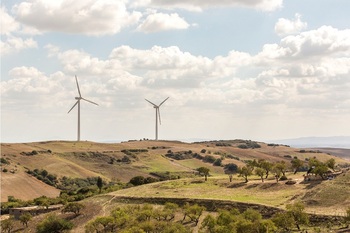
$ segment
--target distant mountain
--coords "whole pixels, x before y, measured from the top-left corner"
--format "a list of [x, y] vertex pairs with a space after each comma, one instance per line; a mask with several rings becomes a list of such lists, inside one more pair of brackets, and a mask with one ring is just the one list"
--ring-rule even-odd
[[275, 143], [287, 145], [294, 147], [301, 148], [317, 148], [321, 147], [334, 148], [346, 148], [350, 149], [350, 136], [335, 136], [333, 137], [304, 137], [291, 139], [275, 140], [267, 140], [267, 142], [271, 143]]

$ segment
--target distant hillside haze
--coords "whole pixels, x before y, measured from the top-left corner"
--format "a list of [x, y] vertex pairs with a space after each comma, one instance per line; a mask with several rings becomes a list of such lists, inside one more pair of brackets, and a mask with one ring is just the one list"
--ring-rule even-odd
[[269, 140], [269, 142], [288, 145], [299, 148], [316, 148], [320, 147], [331, 148], [343, 148], [350, 149], [350, 136], [336, 136], [332, 137], [304, 137], [291, 139], [275, 140]]

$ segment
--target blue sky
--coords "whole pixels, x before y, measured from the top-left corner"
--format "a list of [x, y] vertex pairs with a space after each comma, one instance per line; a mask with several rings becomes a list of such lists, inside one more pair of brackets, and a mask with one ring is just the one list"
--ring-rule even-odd
[[128, 0], [117, 1], [107, 0], [62, 0], [57, 1], [33, 0], [29, 1], [2, 1], [1, 10], [1, 142], [20, 142], [50, 140], [76, 140], [77, 108], [66, 114], [75, 102], [77, 94], [74, 76], [78, 76], [83, 97], [98, 103], [98, 107], [82, 101], [81, 110], [81, 140], [111, 141], [147, 138], [154, 139], [154, 109], [143, 98], [159, 103], [169, 96], [169, 100], [161, 107], [162, 124], [159, 128], [159, 139], [242, 139], [266, 140], [313, 136], [339, 136], [350, 135], [350, 32], [350, 1], [312, 0], [308, 1], [294, 0], [227, 0], [214, 2], [209, 0], [194, 1]]

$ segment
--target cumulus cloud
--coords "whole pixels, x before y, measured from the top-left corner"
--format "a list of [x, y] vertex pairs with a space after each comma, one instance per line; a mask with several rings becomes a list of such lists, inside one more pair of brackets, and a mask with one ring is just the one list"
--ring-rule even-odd
[[168, 9], [172, 9], [176, 8], [185, 9], [191, 11], [201, 11], [208, 8], [213, 7], [245, 7], [252, 8], [264, 11], [273, 11], [281, 7], [282, 7], [283, 0], [252, 0], [248, 1], [244, 0], [226, 0], [222, 1], [202, 0], [184, 0], [174, 1], [152, 0], [138, 0], [131, 4], [135, 7], [155, 7]]
[[23, 2], [14, 6], [14, 11], [19, 22], [35, 28], [41, 31], [57, 31], [76, 34], [82, 34], [98, 36], [118, 33], [121, 29], [137, 23], [141, 16], [141, 12], [129, 12], [126, 8], [124, 1], [102, 0], [79, 0], [75, 1], [65, 0], [54, 1], [36, 0], [28, 2]]
[[5, 39], [6, 40], [0, 42], [1, 54], [2, 56], [5, 55], [20, 51], [20, 50], [24, 49], [33, 48], [37, 48], [37, 42], [31, 38], [23, 39], [19, 37], [9, 36]]
[[350, 29], [339, 30], [330, 26], [323, 26], [318, 29], [304, 32], [294, 36], [288, 36], [282, 39], [281, 40], [280, 44], [265, 44], [262, 51], [257, 57], [259, 61], [263, 63], [269, 60], [276, 60], [280, 59], [281, 63], [287, 60], [304, 59], [315, 59], [319, 60], [331, 55], [341, 55], [350, 56]]
[[3, 6], [0, 8], [1, 22], [1, 34], [4, 35], [8, 35], [13, 32], [17, 31], [20, 27], [20, 24], [17, 22], [15, 20], [12, 16], [7, 13], [7, 9]]
[[299, 33], [301, 31], [307, 28], [307, 23], [301, 21], [301, 15], [297, 13], [296, 15], [295, 13], [295, 19], [291, 20], [283, 18], [279, 18], [276, 24], [275, 25], [275, 31], [278, 35], [282, 36], [286, 35]]
[[176, 13], [169, 14], [159, 13], [155, 13], [148, 15], [146, 19], [138, 26], [137, 30], [140, 31], [144, 32], [149, 33], [168, 30], [183, 29], [187, 29], [190, 25], [182, 18]]

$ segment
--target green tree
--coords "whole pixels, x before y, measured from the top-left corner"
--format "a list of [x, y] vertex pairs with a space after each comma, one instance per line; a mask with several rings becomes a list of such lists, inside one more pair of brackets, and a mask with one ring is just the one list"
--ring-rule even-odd
[[274, 215], [272, 219], [272, 220], [275, 224], [277, 227], [282, 229], [286, 232], [290, 232], [290, 231], [294, 224], [294, 221], [292, 215], [286, 212], [279, 212], [275, 214]]
[[100, 194], [103, 186], [103, 181], [101, 177], [99, 176], [97, 179], [97, 187], [99, 188], [99, 192]]
[[240, 177], [244, 177], [245, 179], [246, 184], [248, 181], [248, 176], [251, 176], [252, 174], [252, 168], [247, 166], [244, 166], [240, 168], [239, 167], [238, 172]]
[[71, 203], [66, 204], [62, 210], [62, 213], [72, 212], [73, 213], [76, 215], [79, 215], [81, 210], [84, 208], [84, 205], [80, 203], [73, 202], [69, 202]]
[[291, 214], [293, 218], [294, 222], [298, 229], [299, 231], [300, 229], [300, 225], [303, 224], [308, 224], [309, 220], [308, 214], [304, 212], [305, 208], [304, 206], [301, 202], [297, 202], [293, 204], [289, 204], [286, 206], [287, 212]]
[[27, 227], [28, 227], [28, 222], [32, 219], [32, 215], [29, 213], [27, 212], [25, 213], [21, 215], [20, 215], [19, 219], [21, 223]]
[[261, 179], [263, 183], [264, 181], [265, 174], [266, 174], [264, 169], [259, 167], [257, 168], [256, 168], [254, 172], [255, 172], [255, 174], [259, 176]]
[[302, 166], [303, 166], [304, 162], [301, 160], [297, 158], [293, 158], [295, 159], [291, 160], [291, 164], [293, 171], [294, 169], [294, 173], [295, 175]]
[[49, 233], [47, 232], [54, 233], [59, 233], [64, 232], [73, 228], [73, 223], [70, 222], [70, 221], [57, 217], [59, 216], [53, 215], [49, 215], [37, 225], [37, 233]]
[[201, 167], [197, 168], [197, 170], [198, 171], [200, 175], [204, 175], [205, 179], [206, 182], [207, 180], [207, 178], [209, 174], [210, 170], [209, 168], [204, 167]]
[[238, 172], [238, 166], [235, 164], [233, 163], [229, 163], [224, 166], [224, 170], [225, 174], [228, 174], [229, 175], [229, 179], [231, 183], [232, 181], [232, 175]]
[[264, 169], [265, 169], [265, 173], [266, 173], [265, 179], [267, 179], [271, 170], [272, 170], [273, 166], [273, 164], [272, 163], [262, 159], [263, 160], [259, 160], [258, 163], [259, 163], [259, 167], [260, 167]]
[[283, 175], [284, 177], [286, 172], [287, 167], [287, 163], [286, 165], [285, 161], [279, 161], [281, 162], [277, 162], [274, 164], [274, 168], [275, 170], [279, 170]]
[[187, 202], [186, 205], [183, 207], [184, 215], [182, 222], [184, 222], [188, 217], [190, 220], [190, 222], [194, 222], [196, 226], [197, 225], [202, 214], [206, 209], [206, 208], [197, 204], [193, 205], [189, 205]]
[[14, 226], [14, 222], [13, 218], [10, 218], [6, 219], [0, 222], [1, 230], [4, 232], [10, 233], [13, 230]]
[[335, 160], [336, 159], [332, 158], [328, 160], [324, 163], [326, 164], [328, 168], [333, 169], [331, 170], [335, 171]]

